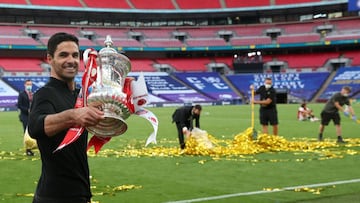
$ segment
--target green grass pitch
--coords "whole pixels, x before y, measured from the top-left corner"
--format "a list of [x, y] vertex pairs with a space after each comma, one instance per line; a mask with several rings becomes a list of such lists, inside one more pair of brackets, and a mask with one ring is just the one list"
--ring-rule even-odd
[[[215, 159], [209, 156], [200, 156], [181, 154], [148, 155], [142, 154], [122, 156], [121, 152], [131, 149], [142, 149], [147, 137], [152, 131], [151, 125], [145, 120], [139, 117], [132, 116], [127, 120], [129, 128], [125, 134], [114, 138], [106, 145], [98, 155], [90, 154], [89, 159], [93, 197], [93, 201], [101, 203], [130, 202], [167, 202], [205, 198], [203, 202], [209, 197], [258, 191], [275, 191], [280, 188], [338, 181], [360, 179], [360, 150], [359, 143], [353, 146], [347, 145], [321, 149], [317, 152], [308, 152], [302, 151], [294, 152], [276, 151], [232, 157], [222, 157]], [[33, 158], [25, 156], [22, 141], [22, 129], [17, 112], [0, 112], [0, 202], [13, 203], [31, 202], [32, 198], [40, 172], [41, 163], [38, 150]], [[360, 182], [309, 188], [303, 188], [299, 191], [290, 190], [239, 196], [219, 198], [208, 202], [257, 202], [261, 203], [286, 202], [314, 202], [318, 203], [353, 202], [360, 202]], [[231, 139], [251, 126], [251, 119], [250, 105], [230, 105], [228, 106], [204, 106], [201, 118], [201, 127], [217, 139]], [[304, 139], [310, 142], [316, 142], [320, 122], [301, 122], [296, 120], [297, 104], [278, 104], [279, 117], [279, 135], [290, 141], [296, 139]], [[147, 148], [173, 148], [174, 153], [178, 149], [177, 133], [175, 127], [171, 122], [171, 115], [176, 107], [166, 107], [162, 108], [148, 108], [157, 115], [159, 122], [159, 129], [156, 146], [152, 144]], [[359, 133], [360, 125], [342, 115], [343, 138], [348, 139], [360, 139]], [[336, 142], [335, 127], [331, 124], [325, 129], [324, 138], [331, 142]], [[324, 104], [308, 104], [318, 117]], [[258, 120], [258, 106], [256, 106], [255, 115], [255, 129], [261, 130]], [[360, 105], [355, 103], [354, 108], [360, 118]], [[118, 156], [113, 152], [119, 152]]]

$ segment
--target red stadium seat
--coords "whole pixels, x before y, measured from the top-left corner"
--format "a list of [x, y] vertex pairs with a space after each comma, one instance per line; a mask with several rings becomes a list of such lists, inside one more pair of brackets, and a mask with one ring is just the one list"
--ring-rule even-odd
[[220, 0], [183, 0], [176, 0], [177, 3], [180, 9], [212, 9], [221, 8]]
[[256, 37], [234, 37], [230, 39], [230, 44], [233, 46], [249, 45], [266, 44], [271, 44], [272, 42], [270, 37], [266, 36], [258, 36]]
[[88, 6], [86, 7], [99, 8], [111, 8], [126, 9], [130, 9], [132, 8], [128, 5], [127, 1], [119, 0], [115, 1], [111, 1], [111, 3], [108, 2], [110, 1], [94, 0], [83, 0], [83, 2]]
[[145, 38], [161, 38], [168, 39], [172, 37], [172, 33], [173, 29], [159, 28], [149, 29], [145, 29], [146, 28], [142, 29], [132, 29], [132, 31], [137, 32], [141, 32]]
[[172, 2], [172, 0], [165, 0], [151, 1], [151, 4], [149, 1], [139, 0], [129, 0], [136, 9], [175, 9], [175, 7]]
[[346, 33], [342, 33], [340, 32], [336, 33], [332, 33], [328, 34], [325, 38], [325, 41], [342, 40], [359, 40], [360, 38], [360, 32], [358, 31], [359, 32], [350, 33], [352, 32]]
[[217, 32], [222, 29], [221, 28], [213, 27], [204, 27], [200, 28], [181, 28], [177, 29], [177, 31], [181, 32], [185, 32], [190, 36], [188, 37], [197, 38], [213, 37], [217, 37]]
[[227, 8], [235, 8], [248, 7], [265, 6], [269, 6], [270, 4], [270, 0], [259, 0], [253, 1], [235, 0], [224, 0]]
[[176, 39], [144, 39], [143, 43], [147, 46], [150, 47], [182, 47], [184, 46], [183, 43]]
[[276, 5], [284, 5], [293, 4], [308, 3], [320, 2], [323, 0], [276, 0]]
[[5, 71], [14, 72], [42, 72], [43, 70], [40, 65], [43, 62], [39, 59], [29, 58], [0, 58], [0, 67], [3, 67]]
[[23, 35], [23, 31], [24, 27], [23, 26], [9, 25], [1, 25], [0, 30], [0, 35], [16, 36], [20, 36]]
[[101, 37], [105, 38], [108, 34], [109, 35], [113, 38], [126, 38], [128, 37], [127, 33], [128, 29], [120, 28], [84, 28], [80, 30], [83, 31], [87, 31], [94, 32], [96, 38], [97, 37]]
[[186, 44], [189, 46], [226, 46], [227, 44], [224, 39], [220, 38], [199, 38], [193, 39], [191, 38], [186, 40]]
[[58, 32], [65, 32], [76, 35], [74, 36], [76, 36], [80, 35], [78, 33], [79, 28], [75, 27], [61, 26], [42, 26], [28, 26], [32, 29], [37, 30], [44, 36], [50, 36]]
[[[142, 44], [138, 41], [134, 39], [130, 38], [112, 38], [114, 48], [115, 47], [143, 47], [143, 44]], [[96, 43], [101, 46], [105, 46], [104, 45], [105, 38], [98, 38], [97, 40], [96, 38]]]
[[211, 62], [209, 58], [173, 58], [169, 59], [158, 59], [156, 60], [158, 64], [166, 64], [170, 65], [178, 71], [207, 71], [207, 69], [206, 65]]
[[316, 33], [310, 33], [306, 34], [297, 34], [285, 35], [281, 35], [277, 37], [277, 43], [281, 44], [286, 43], [292, 43], [309, 42], [316, 42], [320, 41], [320, 34]]
[[154, 63], [154, 61], [150, 59], [130, 59], [131, 61], [131, 72], [154, 72], [157, 70], [152, 66]]
[[5, 45], [34, 45], [36, 46], [41, 45], [40, 43], [36, 41], [32, 38], [27, 36], [0, 36], [0, 44]]
[[27, 5], [27, 1], [25, 0], [0, 0], [0, 3], [3, 4], [20, 4]]
[[56, 1], [40, 0], [32, 0], [30, 1], [32, 5], [36, 5], [51, 6], [67, 6], [78, 7], [82, 7], [81, 3], [77, 0], [66, 0]]

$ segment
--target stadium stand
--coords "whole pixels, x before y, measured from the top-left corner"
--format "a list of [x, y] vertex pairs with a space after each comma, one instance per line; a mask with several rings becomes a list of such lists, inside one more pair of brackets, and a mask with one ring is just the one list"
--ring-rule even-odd
[[224, 0], [225, 4], [227, 8], [231, 8], [248, 7], [253, 7], [264, 6], [268, 6], [270, 5], [270, 1], [269, 0], [265, 0], [249, 1], [230, 0]]
[[[113, 45], [119, 47], [143, 47], [143, 44], [138, 41], [134, 39], [128, 38], [111, 38], [113, 42]], [[100, 46], [104, 46], [104, 44], [105, 38], [101, 37], [102, 38], [98, 38], [94, 41]]]
[[194, 39], [188, 39], [186, 40], [186, 44], [189, 46], [224, 46], [228, 45], [225, 41], [224, 39], [220, 38], [198, 38]]
[[131, 71], [134, 72], [154, 72], [157, 70], [152, 66], [154, 63], [154, 61], [150, 59], [135, 59], [131, 60]]
[[216, 1], [200, 0], [195, 0], [197, 1], [191, 0], [176, 0], [177, 3], [180, 9], [202, 9], [207, 8], [212, 9], [221, 8], [221, 6], [220, 1]]
[[[150, 93], [156, 95], [164, 101], [185, 102], [194, 99], [198, 101], [212, 101], [225, 98], [209, 96], [207, 92], [192, 86], [185, 79], [180, 85], [174, 76], [182, 74], [186, 77], [196, 76], [200, 81], [211, 69], [208, 64], [215, 63], [224, 64], [234, 71], [233, 62], [234, 51], [245, 55], [249, 51], [254, 51], [258, 49], [263, 52], [262, 59], [264, 63], [275, 61], [285, 62], [288, 68], [280, 73], [284, 76], [297, 75], [306, 78], [297, 82], [311, 83], [316, 77], [316, 83], [307, 89], [291, 89], [292, 81], [276, 81], [278, 85], [282, 82], [289, 85], [291, 95], [300, 98], [303, 94], [308, 99], [312, 99], [313, 94], [333, 70], [326, 67], [331, 59], [345, 58], [350, 59], [352, 65], [360, 65], [360, 51], [354, 49], [351, 45], [356, 45], [360, 37], [360, 29], [356, 26], [360, 21], [359, 16], [349, 17], [345, 14], [340, 19], [324, 18], [301, 21], [292, 16], [279, 16], [276, 12], [286, 11], [289, 5], [306, 3], [329, 2], [318, 0], [265, 0], [249, 1], [227, 0], [164, 0], [151, 2], [144, 0], [109, 1], [79, 0], [50, 1], [42, 0], [0, 0], [0, 3], [27, 5], [50, 6], [59, 12], [74, 8], [78, 10], [84, 9], [91, 17], [98, 14], [106, 16], [109, 11], [108, 20], [102, 19], [88, 24], [80, 17], [68, 18], [69, 22], [60, 24], [37, 24], [29, 18], [20, 16], [11, 23], [0, 24], [0, 45], [9, 45], [10, 52], [0, 58], [1, 70], [11, 74], [22, 72], [49, 73], [42, 65], [43, 61], [39, 56], [51, 35], [60, 31], [71, 33], [79, 37], [81, 48], [94, 47], [99, 50], [103, 45], [106, 35], [111, 35], [116, 49], [125, 53], [129, 56], [132, 64], [132, 72], [145, 72], [162, 76], [147, 76], [146, 79], [151, 89]], [[170, 13], [179, 11], [180, 15], [172, 18], [149, 19], [146, 10], [168, 9]], [[182, 19], [184, 9], [194, 10], [202, 9], [219, 10], [218, 19], [210, 14], [200, 12], [196, 14], [195, 20]], [[251, 15], [244, 17], [237, 17], [237, 13], [225, 18], [223, 14], [226, 8], [245, 8]], [[234, 80], [243, 82], [242, 85], [248, 89], [248, 80], [254, 80], [255, 74], [247, 75], [244, 80], [241, 74], [234, 74]], [[126, 24], [128, 20], [111, 19], [118, 15], [126, 15], [137, 18], [132, 23]], [[22, 49], [14, 49], [12, 45], [20, 45], [31, 50], [21, 57]], [[173, 68], [171, 75], [161, 75], [165, 72], [162, 68], [161, 64]], [[269, 13], [263, 16], [258, 14], [256, 10], [264, 7], [270, 9]], [[308, 14], [319, 8], [312, 5], [306, 8], [303, 14]], [[213, 72], [212, 79], [219, 80], [221, 74]], [[319, 26], [330, 27], [323, 33]], [[273, 10], [278, 5], [285, 9], [277, 11]], [[160, 82], [166, 81], [165, 86], [155, 86]], [[37, 54], [37, 58], [27, 58], [32, 54]], [[98, 10], [103, 11], [104, 8], [111, 8], [102, 14]], [[344, 43], [342, 47], [336, 47], [336, 43]], [[8, 56], [16, 52], [16, 59]], [[153, 24], [166, 27], [148, 27]], [[84, 64], [80, 64], [80, 71], [84, 70]], [[240, 21], [247, 17], [250, 21]], [[266, 16], [272, 17], [273, 23]], [[265, 70], [264, 74], [273, 72]], [[307, 70], [314, 72], [305, 74]], [[181, 19], [183, 24], [177, 24]], [[203, 88], [209, 88], [210, 83]], [[168, 13], [161, 13], [165, 17]], [[224, 25], [229, 21], [231, 25]], [[131, 10], [129, 15], [125, 12]], [[188, 83], [184, 87], [182, 83]]]
[[208, 58], [163, 58], [161, 59], [156, 59], [157, 64], [167, 64], [174, 68], [178, 71], [207, 71], [207, 64], [211, 62], [212, 61]]
[[134, 8], [139, 9], [175, 9], [175, 8], [171, 0], [153, 1], [152, 0], [150, 4], [148, 1], [138, 0], [129, 0], [129, 1], [133, 6]]
[[307, 42], [319, 42], [321, 38], [320, 34], [316, 33], [310, 33], [306, 34], [297, 34], [281, 35], [277, 37], [277, 43], [281, 44], [290, 43]]
[[5, 71], [14, 72], [43, 72], [44, 70], [41, 66], [41, 64], [44, 62], [36, 58], [0, 58], [0, 67], [2, 67]]
[[85, 6], [85, 7], [100, 8], [110, 8], [117, 9], [131, 9], [130, 5], [126, 2], [128, 1], [111, 1], [111, 3], [107, 2], [109, 1], [95, 0], [81, 0], [84, 2]]
[[230, 44], [233, 46], [249, 45], [262, 44], [271, 44], [272, 42], [271, 38], [267, 36], [254, 36], [252, 37], [234, 37], [230, 39]]
[[16, 36], [0, 36], [0, 44], [7, 45], [33, 45], [38, 46], [36, 45], [41, 45], [41, 44], [33, 39], [33, 38], [25, 36], [18, 36], [14, 35]]
[[176, 39], [144, 39], [142, 43], [149, 47], [183, 47], [183, 43]]
[[0, 3], [9, 4], [18, 4], [23, 5], [27, 4], [26, 0], [0, 0]]
[[128, 29], [124, 28], [108, 28], [90, 27], [82, 27], [79, 34], [86, 35], [91, 38], [104, 38], [108, 35], [109, 35], [113, 38], [128, 38]]
[[21, 25], [1, 25], [0, 34], [0, 35], [13, 36], [19, 36], [23, 35], [23, 30], [25, 28]]
[[29, 3], [30, 1], [32, 5], [36, 5], [51, 6], [61, 6], [82, 7], [82, 5], [79, 1], [75, 0], [66, 0], [56, 1], [40, 0], [30, 0]]
[[291, 0], [276, 0], [276, 5], [284, 5], [295, 4], [306, 3], [310, 3], [319, 2], [322, 0], [295, 0], [297, 1]]

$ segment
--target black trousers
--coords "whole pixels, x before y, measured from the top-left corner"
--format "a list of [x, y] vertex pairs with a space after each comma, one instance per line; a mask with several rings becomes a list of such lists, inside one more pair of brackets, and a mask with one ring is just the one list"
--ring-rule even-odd
[[182, 149], [186, 148], [185, 147], [185, 143], [184, 136], [182, 129], [182, 127], [179, 122], [176, 122], [177, 129], [178, 133], [178, 138], [181, 150]]
[[32, 203], [89, 203], [92, 201], [88, 198], [84, 197], [79, 197], [60, 199], [56, 198], [40, 197], [39, 196], [35, 194], [34, 198]]

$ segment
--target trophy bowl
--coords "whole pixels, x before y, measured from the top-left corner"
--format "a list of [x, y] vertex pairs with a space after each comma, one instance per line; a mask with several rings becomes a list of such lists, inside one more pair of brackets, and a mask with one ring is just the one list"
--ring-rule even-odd
[[131, 68], [130, 60], [124, 55], [119, 53], [111, 47], [112, 43], [110, 36], [107, 36], [105, 42], [105, 48], [103, 48], [99, 51], [98, 58], [97, 77], [95, 82], [91, 85], [91, 90], [87, 98], [87, 104], [88, 106], [92, 105], [100, 107], [104, 112], [105, 119], [101, 121], [96, 125], [86, 128], [89, 132], [101, 137], [111, 137], [123, 134], [127, 129], [127, 125], [125, 121], [131, 114], [126, 104], [126, 99], [127, 95], [123, 92], [124, 81]]

